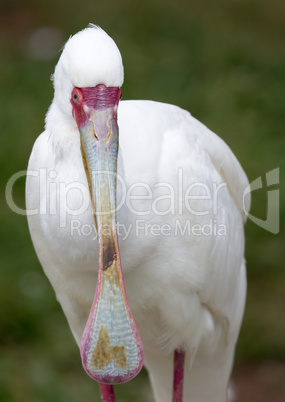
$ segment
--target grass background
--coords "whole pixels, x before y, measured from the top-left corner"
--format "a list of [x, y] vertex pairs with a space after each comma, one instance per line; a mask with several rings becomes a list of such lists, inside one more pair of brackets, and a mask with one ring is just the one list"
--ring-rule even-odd
[[[284, 315], [285, 293], [284, 246], [284, 184], [283, 180], [285, 139], [284, 118], [285, 90], [285, 3], [280, 0], [238, 0], [194, 1], [146, 0], [142, 2], [128, 0], [84, 1], [67, 0], [42, 2], [34, 0], [0, 0], [0, 174], [1, 182], [0, 217], [1, 221], [0, 238], [0, 402], [19, 401], [28, 402], [100, 400], [97, 385], [86, 376], [82, 368], [78, 351], [52, 289], [42, 271], [32, 246], [25, 216], [16, 215], [8, 208], [4, 195], [6, 182], [15, 172], [26, 169], [33, 142], [43, 129], [44, 116], [54, 94], [49, 78], [58, 59], [58, 52], [48, 59], [41, 59], [30, 50], [31, 37], [38, 28], [55, 27], [62, 36], [54, 40], [58, 49], [73, 34], [91, 22], [99, 25], [113, 37], [122, 53], [125, 69], [125, 82], [122, 95], [126, 99], [151, 99], [176, 104], [188, 110], [225, 140], [236, 154], [251, 181], [280, 166], [280, 234], [273, 235], [249, 221], [246, 226], [247, 243], [246, 256], [248, 263], [248, 297], [244, 320], [236, 355], [237, 368], [250, 364], [285, 361], [285, 322]], [[145, 371], [136, 378], [130, 383], [115, 388], [119, 401], [152, 401]], [[267, 206], [266, 193], [264, 189], [253, 192], [252, 214], [265, 220]], [[14, 186], [13, 199], [17, 205], [24, 207], [24, 178], [20, 178]]]

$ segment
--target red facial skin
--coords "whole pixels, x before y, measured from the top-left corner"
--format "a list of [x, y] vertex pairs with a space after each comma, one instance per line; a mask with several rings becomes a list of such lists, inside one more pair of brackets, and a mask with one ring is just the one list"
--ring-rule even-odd
[[[101, 84], [94, 87], [79, 88], [77, 87], [73, 88], [71, 95], [72, 113], [77, 123], [79, 129], [84, 126], [90, 117], [90, 113], [88, 113], [88, 110], [96, 109], [115, 108], [118, 104], [121, 97], [121, 91], [119, 87], [107, 87]], [[84, 110], [84, 106], [87, 106], [86, 110]]]

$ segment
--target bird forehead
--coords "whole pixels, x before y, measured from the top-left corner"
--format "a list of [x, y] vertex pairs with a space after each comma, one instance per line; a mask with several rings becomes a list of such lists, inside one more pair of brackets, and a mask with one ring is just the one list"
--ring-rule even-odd
[[58, 68], [62, 68], [70, 80], [73, 86], [82, 87], [88, 87], [95, 86], [99, 84], [103, 84], [107, 86], [121, 86], [123, 82], [123, 66], [120, 52], [115, 43], [102, 29], [95, 27], [89, 27], [70, 38], [66, 44], [58, 64]]

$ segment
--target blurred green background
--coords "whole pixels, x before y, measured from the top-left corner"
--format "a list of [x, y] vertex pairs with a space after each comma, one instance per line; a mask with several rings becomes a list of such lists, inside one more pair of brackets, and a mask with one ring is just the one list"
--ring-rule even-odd
[[[280, 0], [238, 0], [194, 1], [146, 0], [141, 2], [128, 0], [83, 1], [67, 0], [42, 2], [34, 0], [0, 0], [0, 7], [0, 106], [0, 173], [1, 177], [0, 284], [0, 401], [48, 402], [100, 401], [97, 384], [88, 378], [81, 366], [79, 353], [51, 287], [43, 273], [32, 246], [25, 217], [11, 212], [5, 200], [5, 185], [13, 174], [26, 168], [34, 141], [43, 129], [44, 117], [53, 95], [52, 85], [49, 79], [59, 56], [58, 51], [67, 38], [92, 22], [99, 25], [113, 37], [122, 53], [125, 68], [124, 99], [150, 99], [176, 104], [188, 110], [227, 142], [237, 156], [251, 181], [278, 167], [283, 179], [285, 139], [285, 2]], [[244, 320], [237, 349], [234, 376], [240, 401], [285, 401], [285, 312], [284, 229], [277, 236], [268, 232], [249, 221], [246, 226], [246, 256], [248, 263], [248, 297]], [[142, 373], [130, 383], [115, 387], [119, 401], [153, 401], [146, 373]], [[267, 199], [266, 188], [253, 192], [252, 215], [266, 219]], [[24, 207], [24, 176], [14, 184], [13, 199], [17, 206]], [[274, 189], [280, 188], [280, 223], [284, 217], [283, 182]], [[257, 391], [251, 389], [254, 383]]]

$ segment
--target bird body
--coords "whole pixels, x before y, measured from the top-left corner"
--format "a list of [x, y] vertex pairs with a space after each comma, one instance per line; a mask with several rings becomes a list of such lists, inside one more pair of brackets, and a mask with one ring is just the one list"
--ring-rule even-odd
[[[156, 400], [162, 402], [170, 401], [174, 350], [181, 348], [186, 352], [184, 383], [184, 400], [193, 402], [226, 401], [226, 393], [235, 347], [243, 314], [246, 291], [246, 279], [244, 255], [244, 230], [243, 193], [248, 183], [245, 173], [229, 148], [222, 140], [188, 113], [176, 106], [150, 101], [120, 101], [118, 108], [119, 141], [117, 193], [117, 228], [124, 280], [129, 304], [144, 346], [146, 367], [149, 373]], [[58, 92], [47, 114], [45, 130], [36, 141], [29, 162], [26, 193], [29, 226], [33, 242], [41, 264], [54, 289], [76, 340], [79, 345], [87, 320], [96, 287], [98, 268], [98, 231], [106, 228], [96, 228], [80, 148], [79, 132], [62, 92]], [[99, 82], [72, 84], [80, 87], [105, 83], [99, 76]], [[70, 94], [72, 85], [66, 92]]]

